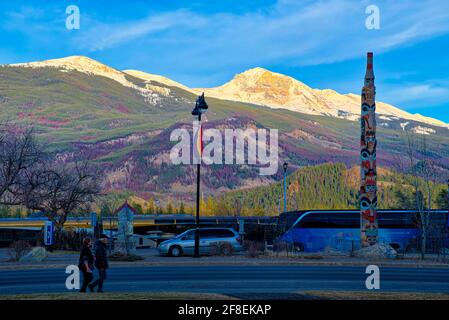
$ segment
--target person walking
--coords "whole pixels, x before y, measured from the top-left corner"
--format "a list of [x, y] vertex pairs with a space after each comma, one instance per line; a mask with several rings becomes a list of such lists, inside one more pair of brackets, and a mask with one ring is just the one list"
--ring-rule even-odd
[[92, 243], [90, 238], [87, 237], [83, 239], [83, 246], [80, 253], [79, 262], [78, 266], [81, 271], [83, 275], [83, 283], [80, 292], [86, 292], [87, 287], [89, 283], [93, 280], [93, 271], [94, 257], [90, 248]]
[[99, 277], [87, 287], [93, 292], [95, 287], [99, 286], [97, 292], [103, 292], [103, 284], [106, 279], [106, 271], [109, 267], [107, 254], [107, 250], [108, 236], [102, 233], [99, 238], [94, 245], [94, 252], [95, 260], [94, 264], [98, 271]]

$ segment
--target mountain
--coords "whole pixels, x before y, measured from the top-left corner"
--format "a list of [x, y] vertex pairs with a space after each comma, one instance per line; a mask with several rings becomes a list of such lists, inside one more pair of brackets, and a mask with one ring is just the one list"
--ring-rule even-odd
[[[221, 86], [214, 88], [189, 88], [182, 84], [162, 76], [135, 70], [124, 70], [125, 73], [148, 82], [154, 81], [170, 86], [179, 88], [195, 94], [205, 92], [206, 96], [213, 97], [220, 99], [255, 104], [277, 109], [280, 108], [302, 113], [314, 115], [322, 115], [341, 118], [354, 121], [359, 119], [360, 109], [360, 95], [352, 94], [342, 94], [330, 89], [314, 89], [291, 77], [270, 71], [260, 67], [256, 67], [236, 75], [233, 79]], [[400, 119], [416, 121], [425, 124], [449, 128], [449, 124], [439, 120], [417, 114], [412, 114], [386, 103], [377, 102], [377, 112], [382, 120]]]
[[[167, 78], [132, 70], [120, 71], [86, 57], [75, 56], [54, 60], [0, 66], [0, 121], [11, 121], [21, 125], [32, 125], [39, 139], [61, 158], [70, 161], [90, 157], [103, 172], [105, 178], [104, 191], [126, 190], [144, 197], [152, 196], [157, 200], [166, 202], [193, 201], [195, 194], [195, 165], [173, 165], [168, 157], [175, 142], [170, 142], [170, 134], [175, 129], [183, 128], [191, 130], [193, 118], [191, 114], [199, 89], [192, 89]], [[204, 128], [231, 129], [262, 128], [279, 130], [279, 163], [288, 162], [290, 171], [305, 166], [333, 162], [343, 163], [349, 167], [359, 164], [359, 144], [360, 124], [356, 121], [360, 97], [355, 95], [342, 95], [330, 90], [314, 90], [292, 78], [276, 74], [259, 68], [245, 73], [235, 82], [223, 86], [223, 92], [234, 92], [232, 96], [218, 95], [214, 89], [206, 89], [206, 98], [209, 108], [204, 118]], [[379, 103], [377, 158], [379, 165], [388, 168], [397, 167], [406, 158], [404, 128], [428, 136], [426, 156], [433, 158], [442, 179], [449, 173], [449, 131], [446, 125], [437, 121], [409, 114], [396, 108]], [[258, 167], [246, 165], [205, 165], [202, 169], [202, 191], [207, 195], [271, 184], [282, 179], [282, 168], [274, 176], [259, 176]], [[253, 101], [254, 96], [264, 100]], [[289, 104], [294, 100], [299, 104]]]
[[13, 64], [11, 66], [15, 67], [38, 68], [43, 68], [47, 67], [51, 68], [55, 68], [63, 72], [76, 71], [96, 76], [103, 76], [118, 82], [123, 86], [135, 89], [136, 91], [144, 93], [144, 89], [137, 86], [127, 79], [123, 73], [115, 69], [105, 65], [87, 57], [81, 56], [72, 56], [64, 58], [37, 62]]
[[[108, 78], [117, 82], [123, 86], [134, 90], [145, 98], [145, 101], [156, 105], [159, 101], [160, 96], [169, 96], [170, 90], [162, 88], [157, 86], [153, 86], [149, 83], [142, 86], [135, 83], [131, 79], [127, 78], [127, 74], [140, 79], [141, 72], [130, 70], [129, 73], [119, 71], [92, 59], [82, 56], [71, 56], [65, 58], [49, 60], [37, 62], [15, 64], [9, 65], [13, 67], [22, 67], [35, 69], [44, 68], [54, 68], [62, 72], [68, 72], [75, 71], [87, 74], [93, 76], [98, 76]], [[170, 80], [161, 76], [153, 76], [153, 79], [147, 78], [143, 80], [150, 80], [159, 79], [155, 81], [162, 83], [169, 82]], [[176, 85], [173, 86], [183, 86], [173, 81], [171, 82]]]
[[150, 84], [86, 57], [74, 56], [55, 60], [0, 66], [0, 106], [2, 110], [0, 120], [11, 120], [35, 126], [40, 135], [50, 142], [64, 148], [73, 141], [87, 141], [91, 142], [108, 140], [112, 138], [120, 138], [139, 132], [169, 127], [174, 122], [188, 118], [189, 105], [195, 96], [189, 92], [157, 83]]
[[[323, 90], [313, 89], [301, 82], [291, 77], [270, 71], [263, 68], [257, 67], [236, 75], [232, 80], [221, 86], [215, 88], [197, 89], [197, 92], [204, 91], [206, 95], [222, 99], [251, 103], [276, 108], [281, 108], [308, 114], [332, 116], [352, 120], [358, 120], [360, 113], [360, 95], [350, 94], [342, 95], [333, 90], [327, 89]], [[421, 122], [427, 124], [435, 125], [449, 128], [449, 124], [442, 122], [442, 121], [422, 116], [418, 114], [414, 115], [388, 104], [378, 101], [376, 111], [382, 119], [387, 120], [392, 117]]]
[[[81, 56], [71, 56], [66, 58], [19, 64], [12, 64], [11, 66], [34, 68], [54, 67], [64, 72], [77, 71], [92, 75], [106, 77], [118, 82], [122, 85], [133, 89], [150, 101], [157, 103], [157, 94], [168, 96], [171, 90], [162, 88], [156, 84], [162, 84], [169, 87], [175, 87], [194, 94], [199, 94], [203, 91], [208, 96], [220, 99], [242, 102], [265, 106], [272, 108], [281, 108], [306, 114], [331, 116], [351, 120], [358, 120], [360, 112], [360, 96], [352, 93], [342, 94], [330, 89], [321, 90], [312, 88], [293, 78], [279, 73], [272, 72], [263, 68], [257, 67], [238, 74], [230, 81], [221, 86], [214, 88], [190, 88], [180, 83], [163, 76], [148, 73], [136, 70], [127, 70], [119, 71], [87, 57]], [[449, 128], [449, 124], [439, 120], [417, 114], [411, 114], [387, 103], [377, 102], [377, 112], [381, 120], [400, 119], [411, 120], [427, 124]], [[145, 85], [140, 86], [127, 79], [127, 75], [144, 81]]]

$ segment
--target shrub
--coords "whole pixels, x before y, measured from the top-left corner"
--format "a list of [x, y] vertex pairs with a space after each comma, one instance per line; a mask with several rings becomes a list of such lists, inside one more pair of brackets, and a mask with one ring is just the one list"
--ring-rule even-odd
[[265, 249], [265, 246], [263, 242], [253, 241], [247, 241], [244, 246], [246, 250], [246, 256], [250, 258], [256, 258], [260, 255], [264, 253]]
[[31, 247], [28, 241], [22, 240], [17, 240], [19, 241], [14, 241], [9, 247], [7, 252], [10, 259], [8, 260], [13, 261], [19, 261], [21, 257], [22, 257], [29, 252], [28, 251], [32, 248]]
[[54, 242], [53, 249], [60, 250], [66, 250], [77, 251], [81, 250], [83, 241], [84, 238], [89, 236], [88, 232], [83, 230], [79, 231], [71, 230], [62, 230], [55, 232], [55, 237]]
[[280, 241], [278, 240], [273, 242], [273, 251], [276, 252], [292, 252], [294, 251], [294, 247], [293, 244], [284, 241]]
[[112, 261], [125, 261], [129, 262], [136, 261], [144, 260], [145, 259], [141, 256], [134, 254], [127, 254], [120, 252], [115, 252], [110, 255], [109, 258]]

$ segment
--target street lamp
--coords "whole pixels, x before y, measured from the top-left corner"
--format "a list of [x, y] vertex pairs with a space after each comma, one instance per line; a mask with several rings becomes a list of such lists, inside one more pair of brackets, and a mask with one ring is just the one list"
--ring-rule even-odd
[[207, 104], [204, 97], [204, 92], [202, 95], [198, 97], [196, 101], [195, 106], [191, 114], [198, 117], [198, 124], [196, 144], [196, 149], [198, 153], [197, 174], [197, 186], [196, 209], [196, 214], [195, 223], [196, 227], [195, 232], [194, 257], [200, 257], [199, 250], [199, 222], [200, 200], [200, 172], [202, 156], [202, 138], [201, 117], [202, 113], [205, 113], [208, 108]]
[[284, 175], [284, 206], [284, 210], [282, 211], [286, 212], [287, 210], [287, 191], [286, 174], [288, 166], [288, 163], [286, 162], [285, 161], [283, 165]]

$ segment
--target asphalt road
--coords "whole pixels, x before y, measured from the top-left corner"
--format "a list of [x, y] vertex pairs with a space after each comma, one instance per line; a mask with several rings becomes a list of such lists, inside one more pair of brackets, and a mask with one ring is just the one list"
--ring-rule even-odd
[[[288, 293], [309, 290], [335, 290], [364, 291], [366, 275], [364, 267], [328, 266], [213, 266], [159, 267], [149, 266], [147, 267], [115, 267], [109, 270], [104, 289], [108, 291], [136, 292], [141, 291], [164, 291], [236, 294], [261, 293]], [[437, 268], [412, 268], [384, 267], [380, 270], [381, 291], [409, 292], [449, 292], [449, 269]], [[64, 269], [36, 269], [32, 270], [1, 270], [0, 275], [0, 294], [40, 293], [51, 292], [67, 292], [65, 285], [66, 274]]]

